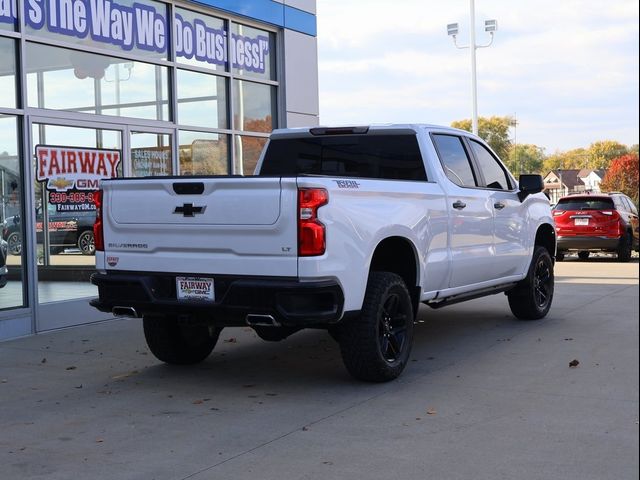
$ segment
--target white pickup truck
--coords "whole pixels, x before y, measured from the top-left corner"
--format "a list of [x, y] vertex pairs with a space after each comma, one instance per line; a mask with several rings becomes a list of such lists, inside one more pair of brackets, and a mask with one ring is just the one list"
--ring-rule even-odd
[[482, 296], [505, 292], [514, 316], [523, 319], [542, 319], [551, 307], [554, 285], [555, 229], [540, 175], [522, 175], [517, 182], [483, 140], [464, 131], [429, 125], [387, 125], [383, 126], [292, 129], [274, 130], [259, 160], [255, 176], [131, 178], [102, 181], [95, 227], [97, 273], [91, 277], [100, 294], [91, 304], [102, 311], [142, 318], [148, 347], [159, 360], [177, 365], [202, 362], [212, 351], [223, 327], [251, 325], [263, 340], [280, 340], [303, 328], [325, 328], [338, 341], [347, 371], [360, 380], [385, 381], [396, 378], [406, 366], [412, 345], [414, 321], [420, 302], [435, 308]]

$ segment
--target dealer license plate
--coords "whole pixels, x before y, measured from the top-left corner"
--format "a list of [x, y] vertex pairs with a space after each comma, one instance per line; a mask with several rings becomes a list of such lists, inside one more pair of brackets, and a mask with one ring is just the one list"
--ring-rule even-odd
[[587, 218], [575, 218], [574, 221], [576, 226], [582, 226], [589, 225], [589, 219]]
[[214, 281], [212, 278], [190, 277], [176, 277], [176, 282], [177, 300], [192, 300], [209, 301], [213, 302], [215, 300], [214, 287]]

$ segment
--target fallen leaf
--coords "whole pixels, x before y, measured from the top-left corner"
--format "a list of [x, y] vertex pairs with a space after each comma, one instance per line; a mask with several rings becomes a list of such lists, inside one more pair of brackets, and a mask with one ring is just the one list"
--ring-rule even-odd
[[431, 408], [427, 409], [426, 413], [429, 415], [435, 415], [437, 413], [435, 409], [434, 408]]
[[81, 383], [79, 386], [73, 387], [77, 389], [82, 389], [83, 387], [83, 386]]
[[569, 363], [569, 367], [572, 368], [574, 368], [578, 366], [580, 362], [576, 359], [574, 359]]
[[47, 361], [46, 357], [45, 359], [44, 357], [41, 361], [42, 364], [46, 363]]
[[230, 337], [232, 338], [225, 339], [224, 342], [225, 343], [237, 343], [237, 339], [234, 337]]
[[310, 429], [306, 426], [303, 426], [302, 429], [303, 431], [307, 431]]
[[564, 341], [571, 341], [574, 339], [572, 338], [564, 338]]
[[96, 439], [96, 441], [94, 442], [98, 443], [102, 443], [105, 441], [102, 439]]
[[203, 402], [203, 400], [196, 400], [191, 403], [195, 404], [202, 404]]
[[70, 366], [65, 368], [67, 369], [65, 370], [74, 370], [78, 367], [74, 366]]

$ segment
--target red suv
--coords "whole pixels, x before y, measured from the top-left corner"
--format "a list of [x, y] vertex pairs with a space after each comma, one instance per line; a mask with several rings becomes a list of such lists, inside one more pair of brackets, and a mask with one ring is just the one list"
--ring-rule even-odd
[[626, 195], [616, 192], [607, 194], [576, 194], [562, 197], [554, 208], [553, 215], [556, 226], [557, 238], [557, 252], [556, 259], [561, 262], [568, 251], [577, 251], [579, 259], [586, 260], [589, 256], [590, 252], [599, 251], [616, 253], [620, 262], [629, 262], [633, 249], [639, 250], [639, 233], [638, 210], [631, 200]]

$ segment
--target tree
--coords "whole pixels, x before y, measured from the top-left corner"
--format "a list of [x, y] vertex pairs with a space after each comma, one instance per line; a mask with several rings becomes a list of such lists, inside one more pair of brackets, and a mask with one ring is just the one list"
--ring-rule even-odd
[[575, 149], [563, 152], [561, 151], [557, 151], [553, 154], [549, 156], [544, 160], [542, 169], [545, 174], [552, 170], [564, 169], [579, 169], [586, 168], [588, 164], [589, 152], [583, 148]]
[[[486, 141], [496, 154], [502, 159], [507, 159], [511, 143], [509, 136], [509, 128], [513, 122], [513, 118], [509, 116], [501, 117], [493, 116], [489, 118], [483, 117], [479, 117], [478, 122], [478, 134], [482, 139]], [[472, 130], [471, 119], [466, 119], [452, 122], [451, 126], [460, 129], [470, 131]]]
[[588, 168], [595, 169], [606, 169], [614, 158], [618, 158], [630, 152], [628, 147], [616, 141], [608, 140], [598, 141], [591, 144], [588, 150], [589, 158]]
[[532, 144], [519, 144], [511, 147], [509, 151], [508, 156], [505, 160], [505, 163], [510, 171], [515, 175], [522, 173], [541, 173], [543, 168], [543, 163], [545, 159], [544, 149]]
[[600, 186], [601, 190], [606, 191], [619, 191], [624, 193], [628, 196], [633, 199], [634, 203], [638, 206], [639, 159], [638, 153], [631, 153], [619, 157], [611, 161], [610, 166]]

